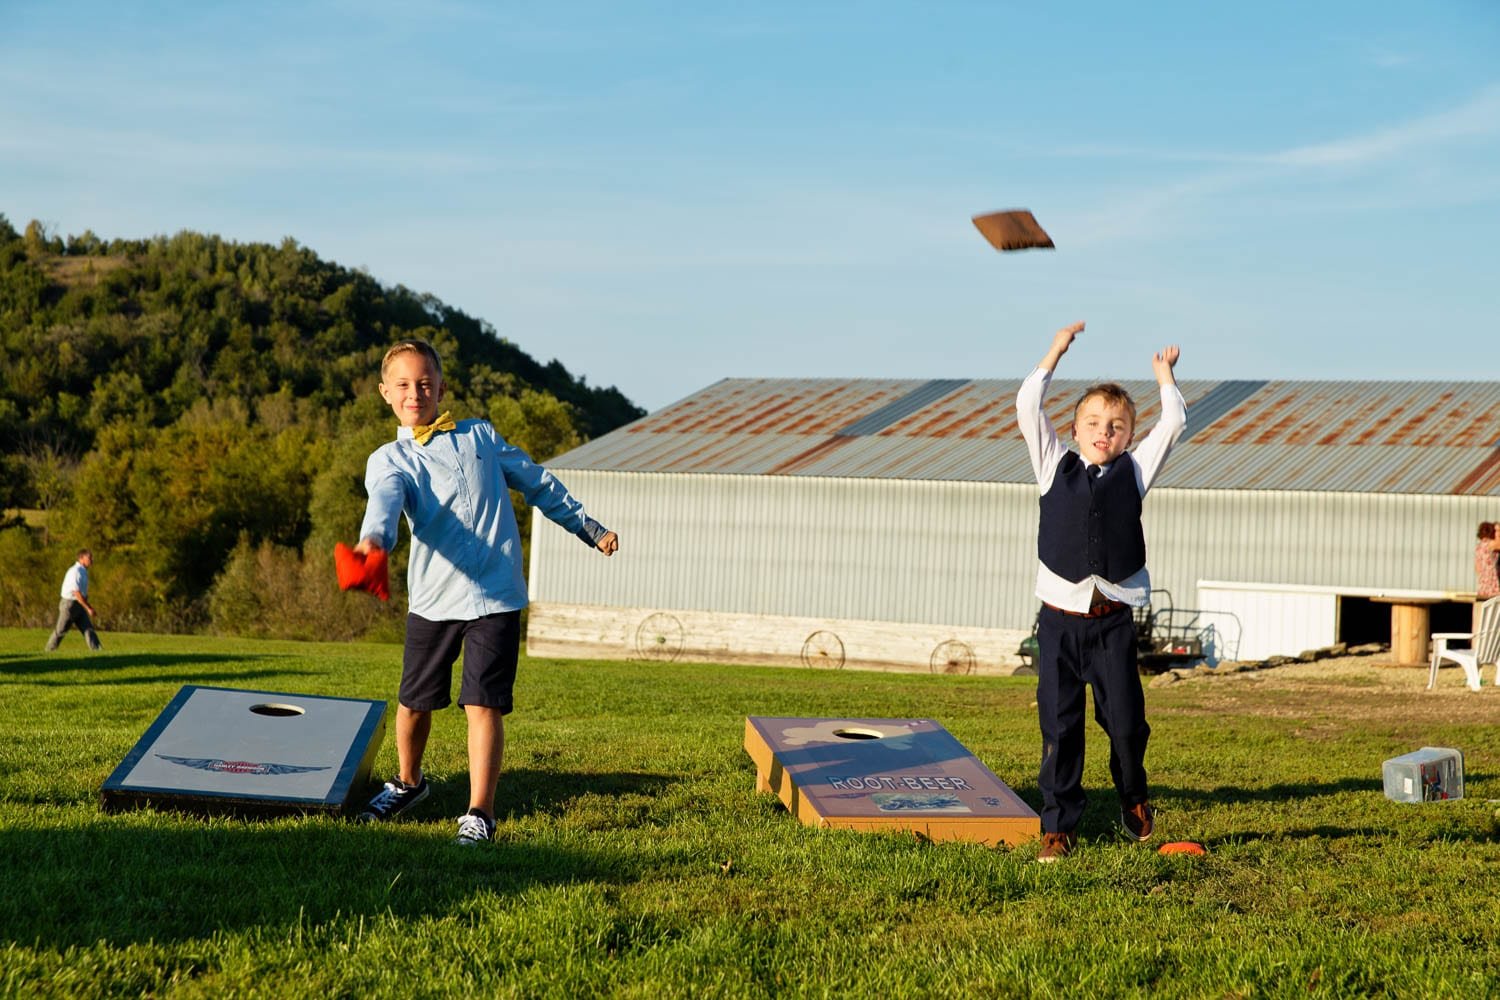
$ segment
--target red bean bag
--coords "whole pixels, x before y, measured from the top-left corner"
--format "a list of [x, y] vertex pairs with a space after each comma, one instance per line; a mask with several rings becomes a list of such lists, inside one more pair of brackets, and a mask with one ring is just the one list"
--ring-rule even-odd
[[363, 555], [341, 542], [335, 544], [334, 557], [340, 590], [360, 589], [373, 594], [383, 601], [389, 600], [389, 583], [387, 554], [382, 550], [375, 549]]

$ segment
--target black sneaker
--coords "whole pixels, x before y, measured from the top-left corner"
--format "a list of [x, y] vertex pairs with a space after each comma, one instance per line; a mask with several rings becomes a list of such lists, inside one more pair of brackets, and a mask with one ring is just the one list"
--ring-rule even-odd
[[459, 821], [459, 830], [454, 842], [461, 846], [469, 846], [493, 840], [495, 827], [494, 822], [478, 808], [471, 808]]
[[360, 822], [371, 822], [389, 820], [394, 818], [425, 798], [429, 792], [429, 785], [424, 774], [422, 780], [415, 786], [406, 784], [398, 778], [394, 778], [384, 784], [382, 790], [373, 797], [356, 819]]

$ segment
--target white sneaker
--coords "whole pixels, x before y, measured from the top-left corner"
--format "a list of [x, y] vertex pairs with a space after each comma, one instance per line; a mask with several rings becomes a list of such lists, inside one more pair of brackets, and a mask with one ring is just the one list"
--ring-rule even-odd
[[461, 846], [468, 846], [491, 841], [494, 835], [495, 824], [478, 809], [470, 809], [459, 821], [459, 830], [454, 842]]

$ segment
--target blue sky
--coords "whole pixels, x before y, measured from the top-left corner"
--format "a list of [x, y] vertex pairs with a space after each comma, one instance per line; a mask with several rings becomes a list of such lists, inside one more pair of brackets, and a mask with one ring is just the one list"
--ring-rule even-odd
[[[427, 293], [486, 321], [523, 348], [656, 409], [726, 376], [1019, 378], [1035, 364], [1057, 326], [1082, 318], [1090, 325], [1059, 371], [1064, 376], [1150, 377], [1149, 352], [1169, 341], [1182, 345], [1181, 378], [1495, 379], [1500, 337], [1500, 5], [1494, 0], [1263, 0], [1259, 4], [1153, 3], [507, 3], [449, 2], [153, 3], [0, 0], [0, 209], [18, 229], [35, 217], [57, 233], [133, 238], [190, 229], [241, 241], [295, 239], [327, 258]], [[970, 225], [972, 214], [1030, 207], [1059, 249], [997, 255]]]

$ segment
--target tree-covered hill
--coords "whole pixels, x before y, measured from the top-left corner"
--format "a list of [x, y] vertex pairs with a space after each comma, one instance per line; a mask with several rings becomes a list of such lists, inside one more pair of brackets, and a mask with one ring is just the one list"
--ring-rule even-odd
[[[8, 567], [0, 588], [0, 624], [37, 623], [75, 547], [95, 548], [98, 578], [112, 591], [115, 621], [173, 628], [246, 622], [249, 631], [326, 633], [314, 622], [346, 595], [327, 594], [327, 546], [358, 529], [364, 458], [394, 432], [395, 420], [375, 392], [380, 358], [389, 345], [408, 336], [428, 340], [441, 351], [454, 416], [487, 416], [506, 437], [542, 460], [643, 415], [618, 389], [591, 387], [555, 361], [543, 365], [482, 321], [434, 298], [322, 259], [290, 238], [278, 245], [244, 244], [192, 232], [146, 239], [102, 239], [89, 232], [63, 239], [34, 221], [20, 233], [0, 214], [0, 511], [0, 558]], [[263, 606], [270, 587], [293, 605], [277, 611]], [[292, 626], [253, 626], [278, 615]]]
[[[42, 446], [81, 456], [90, 449], [100, 428], [121, 417], [152, 426], [170, 426], [198, 401], [236, 399], [254, 414], [258, 401], [282, 396], [317, 411], [336, 411], [373, 385], [374, 368], [386, 346], [407, 335], [433, 340], [444, 355], [450, 386], [483, 399], [498, 391], [513, 396], [528, 388], [548, 393], [569, 406], [580, 436], [595, 437], [643, 414], [615, 388], [591, 388], [556, 361], [543, 365], [487, 324], [426, 294], [381, 285], [366, 274], [326, 261], [289, 238], [278, 245], [237, 243], [193, 232], [141, 240], [103, 240], [88, 232], [72, 238], [49, 237], [35, 221], [21, 234], [0, 214], [0, 454]], [[3, 498], [8, 507], [33, 499], [22, 494]]]

